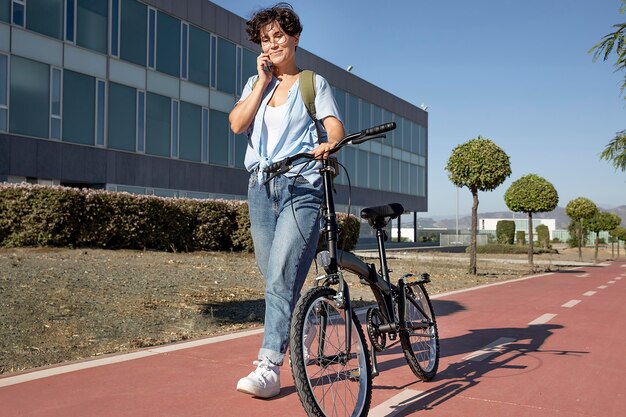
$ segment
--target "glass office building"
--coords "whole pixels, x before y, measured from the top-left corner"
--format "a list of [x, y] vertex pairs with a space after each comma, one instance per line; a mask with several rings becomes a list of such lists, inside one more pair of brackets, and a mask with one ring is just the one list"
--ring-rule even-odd
[[[247, 138], [230, 132], [227, 118], [248, 77], [254, 73], [259, 47], [246, 39], [244, 19], [206, 0], [0, 0], [0, 181], [20, 181], [96, 188], [164, 196], [242, 199], [246, 194], [248, 173], [242, 168]], [[388, 138], [341, 150], [339, 160], [347, 169], [352, 187], [351, 202], [357, 207], [400, 201], [409, 212], [427, 211], [428, 121], [427, 112], [300, 48], [297, 63], [324, 76], [332, 86], [349, 132], [392, 120], [399, 126]], [[348, 204], [346, 174], [337, 177], [338, 204]]]

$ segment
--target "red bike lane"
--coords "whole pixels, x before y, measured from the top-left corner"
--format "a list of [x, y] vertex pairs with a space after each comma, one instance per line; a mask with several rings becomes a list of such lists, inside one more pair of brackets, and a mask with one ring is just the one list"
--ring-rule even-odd
[[[441, 356], [438, 376], [429, 383], [418, 382], [410, 371], [398, 345], [379, 356], [380, 377], [375, 378], [370, 416], [399, 416], [420, 415], [443, 416], [621, 416], [626, 407], [625, 390], [620, 386], [626, 374], [626, 336], [622, 330], [626, 325], [626, 262], [613, 262], [598, 266], [591, 266], [435, 297], [433, 304], [437, 314], [441, 345]], [[0, 416], [244, 416], [248, 415], [303, 416], [303, 411], [296, 394], [288, 367], [283, 367], [281, 396], [271, 400], [255, 399], [234, 391], [237, 380], [252, 369], [251, 361], [262, 337], [260, 330], [215, 338], [205, 339], [44, 369], [0, 378]]]

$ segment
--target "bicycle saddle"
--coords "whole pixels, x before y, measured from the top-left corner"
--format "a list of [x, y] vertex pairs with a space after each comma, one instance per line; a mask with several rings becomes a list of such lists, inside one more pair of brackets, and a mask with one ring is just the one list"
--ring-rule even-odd
[[400, 215], [404, 213], [404, 209], [402, 205], [398, 203], [391, 203], [391, 204], [379, 206], [365, 208], [361, 210], [361, 218], [366, 219], [372, 223], [379, 223], [387, 218], [391, 219], [395, 219]]

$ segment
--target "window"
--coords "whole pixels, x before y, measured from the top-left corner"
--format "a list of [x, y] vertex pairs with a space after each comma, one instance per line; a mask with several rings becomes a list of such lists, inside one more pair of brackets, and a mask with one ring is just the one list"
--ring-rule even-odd
[[400, 162], [400, 191], [405, 194], [409, 194], [410, 192], [410, 176], [409, 163], [407, 162]]
[[359, 115], [360, 115], [359, 102], [358, 98], [348, 93], [348, 105], [347, 128], [347, 133], [354, 132], [360, 130]]
[[176, 77], [180, 77], [181, 43], [181, 22], [177, 19], [163, 13], [157, 13], [156, 40], [156, 70], [170, 75]]
[[179, 102], [176, 100], [171, 100], [171, 141], [170, 156], [178, 159], [179, 151]]
[[146, 134], [145, 153], [147, 154], [168, 157], [170, 156], [171, 142], [171, 98], [148, 92], [146, 95]]
[[368, 187], [368, 181], [369, 177], [368, 172], [368, 152], [357, 148], [357, 174], [356, 178], [354, 182], [357, 186], [364, 187]]
[[0, 0], [0, 21], [7, 22], [5, 23], [10, 23], [11, 21], [11, 1], [9, 0]]
[[399, 149], [403, 149], [403, 134], [404, 118], [400, 117], [401, 116], [396, 116], [395, 119], [396, 124], [396, 128], [394, 132], [393, 146]]
[[96, 81], [94, 77], [67, 70], [63, 70], [63, 103], [62, 107], [63, 121], [63, 127], [62, 140], [68, 142], [90, 145], [94, 145], [94, 132], [96, 132]]
[[50, 104], [50, 138], [53, 139], [60, 140], [61, 138], [62, 123], [61, 108], [61, 101], [62, 81], [61, 83], [62, 74], [61, 69], [52, 67], [51, 70], [51, 81]]
[[202, 121], [202, 107], [181, 101], [180, 106], [180, 131], [179, 154], [180, 159], [200, 162], [202, 158]]
[[48, 138], [50, 114], [49, 109], [50, 79], [50, 66], [13, 55], [10, 61], [10, 85], [9, 94], [10, 100], [9, 131], [14, 133], [44, 138]]
[[[256, 59], [258, 54], [243, 48], [242, 67], [242, 89], [245, 84], [250, 77], [257, 74], [256, 63]], [[237, 91], [239, 95], [242, 91]]]
[[419, 194], [419, 189], [418, 184], [419, 180], [418, 167], [419, 166], [411, 164], [410, 167], [410, 194], [416, 196], [420, 195]]
[[209, 87], [209, 76], [210, 54], [209, 56], [211, 36], [209, 33], [192, 26], [189, 29], [188, 75], [188, 79], [193, 82], [205, 86]]
[[[63, 39], [63, 23], [64, 19], [63, 10], [63, 0], [27, 0], [26, 5], [27, 13], [26, 28], [33, 31], [52, 37], [59, 39]], [[14, 13], [15, 11], [15, 6], [18, 2], [14, 0]]]
[[65, 37], [66, 41], [73, 43], [75, 42], [75, 4], [76, 0], [66, 0], [65, 5]]
[[380, 189], [380, 155], [373, 153], [369, 153], [369, 187], [373, 189]]
[[391, 191], [399, 193], [401, 190], [401, 176], [400, 161], [396, 159], [391, 159]]
[[242, 78], [243, 54], [243, 50], [240, 46], [236, 46], [236, 55], [235, 78], [236, 83], [235, 90], [235, 94], [240, 94], [242, 91]]
[[188, 79], [188, 56], [189, 26], [187, 23], [181, 22], [181, 28], [182, 32], [181, 39], [180, 77], [186, 80]]
[[97, 146], [105, 146], [105, 121], [106, 85], [106, 81], [98, 79], [96, 82], [96, 129], [95, 133], [96, 143]]
[[201, 157], [201, 161], [205, 163], [208, 162], [208, 147], [209, 125], [209, 108], [202, 108], [202, 128]]
[[129, 62], [144, 66], [146, 65], [147, 31], [147, 7], [144, 5], [134, 0], [121, 0], [120, 25], [120, 51], [120, 58]]
[[391, 160], [389, 157], [381, 156], [380, 160], [381, 164], [380, 173], [380, 189], [386, 191], [391, 191], [390, 182], [391, 184]]
[[137, 152], [144, 153], [145, 151], [145, 126], [146, 122], [145, 111], [145, 92], [137, 90], [137, 105], [136, 128], [136, 148]]
[[156, 16], [156, 10], [149, 7], [148, 12], [148, 46], [147, 57], [148, 67], [155, 69], [156, 64], [156, 27], [157, 23]]
[[[336, 100], [340, 113], [343, 118], [344, 122], [346, 122], [346, 115], [347, 117], [346, 108], [346, 94], [345, 92], [341, 90], [336, 88], [334, 91], [335, 100]], [[346, 125], [345, 128], [347, 132], [348, 127]]]
[[26, 18], [25, 4], [24, 0], [13, 0], [12, 5], [12, 24], [19, 26], [24, 27]]
[[[344, 158], [343, 163], [346, 169], [346, 173], [352, 186], [355, 186], [357, 181], [356, 174], [356, 149], [353, 147], [345, 147], [341, 152]], [[346, 178], [345, 184], [348, 184], [348, 180]]]
[[107, 148], [129, 151], [135, 151], [135, 128], [136, 118], [135, 109], [136, 91], [134, 88], [111, 82], [109, 82], [108, 87], [109, 92], [108, 97], [108, 135]]
[[210, 54], [211, 58], [210, 67], [210, 88], [217, 88], [217, 37], [211, 34], [211, 43]]
[[83, 47], [105, 54], [107, 53], [108, 6], [108, 0], [77, 0], [77, 5], [76, 14], [77, 18], [76, 27], [76, 44]]
[[228, 166], [229, 158], [229, 133], [228, 114], [216, 110], [210, 109], [209, 128], [209, 163], [219, 165]]
[[234, 43], [222, 38], [218, 38], [217, 59], [217, 89], [226, 93], [235, 94], [236, 82], [236, 47]]
[[111, 0], [111, 9], [110, 48], [110, 53], [112, 56], [119, 57], [119, 38], [120, 16], [120, 0]]
[[244, 165], [246, 150], [247, 152], [248, 137], [244, 134], [239, 134], [234, 136], [234, 166], [238, 168], [245, 168], [245, 163]]
[[361, 100], [361, 125], [360, 129], [364, 129], [373, 126], [371, 119], [371, 104], [365, 101], [365, 100]]
[[6, 55], [0, 54], [0, 131], [5, 132], [8, 130], [8, 56]]

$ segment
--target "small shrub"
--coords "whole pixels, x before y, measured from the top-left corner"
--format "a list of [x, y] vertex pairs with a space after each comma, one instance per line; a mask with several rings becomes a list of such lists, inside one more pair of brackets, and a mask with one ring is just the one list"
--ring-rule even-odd
[[504, 244], [513, 244], [515, 236], [515, 222], [511, 220], [501, 220], [497, 222], [496, 231], [497, 243]]
[[521, 230], [517, 230], [519, 231], [516, 231], [516, 241], [518, 245], [526, 245], [526, 235], [525, 231]]
[[[498, 244], [489, 244], [485, 245], [477, 245], [477, 253], [488, 254], [528, 254], [528, 245], [520, 245]], [[553, 249], [547, 249], [534, 247], [533, 252], [534, 254], [555, 253], [559, 252]], [[470, 248], [466, 248], [466, 252], [470, 253], [469, 252]]]
[[550, 245], [549, 233], [549, 229], [548, 226], [541, 224], [536, 227], [538, 246], [542, 247], [543, 248], [548, 248]]

